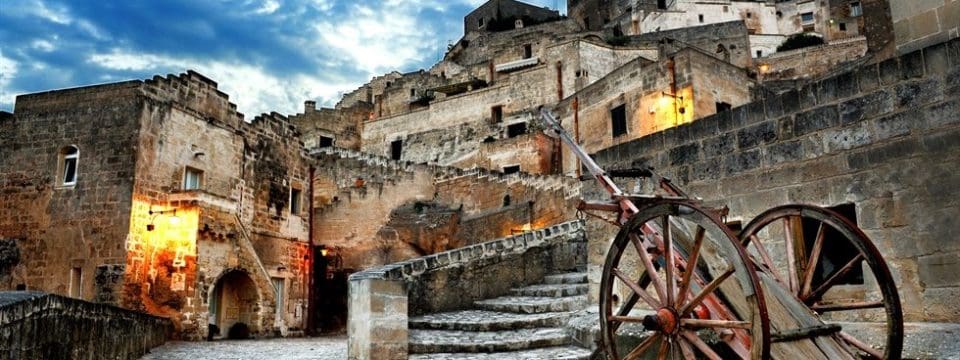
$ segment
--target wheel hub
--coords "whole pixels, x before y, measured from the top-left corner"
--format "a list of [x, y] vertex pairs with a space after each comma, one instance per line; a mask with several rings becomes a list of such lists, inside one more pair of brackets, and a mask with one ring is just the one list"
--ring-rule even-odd
[[655, 314], [644, 317], [642, 324], [647, 331], [658, 331], [670, 334], [676, 333], [679, 329], [679, 317], [677, 313], [674, 309], [666, 308], [660, 308]]

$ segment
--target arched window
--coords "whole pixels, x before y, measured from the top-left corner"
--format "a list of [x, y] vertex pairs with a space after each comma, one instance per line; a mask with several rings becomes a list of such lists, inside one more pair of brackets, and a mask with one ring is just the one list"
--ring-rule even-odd
[[61, 186], [71, 186], [76, 185], [77, 179], [79, 150], [76, 146], [67, 146], [61, 149], [59, 156], [60, 159], [59, 164], [59, 170], [58, 179]]

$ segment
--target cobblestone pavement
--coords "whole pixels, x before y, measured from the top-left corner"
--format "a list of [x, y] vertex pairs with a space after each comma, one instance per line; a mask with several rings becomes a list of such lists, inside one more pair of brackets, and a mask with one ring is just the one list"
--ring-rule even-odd
[[347, 339], [344, 335], [335, 337], [311, 338], [295, 338], [233, 341], [229, 340], [206, 342], [170, 342], [153, 350], [140, 360], [204, 360], [208, 359], [253, 360], [261, 359], [268, 360], [302, 359], [321, 360], [341, 360], [347, 358]]

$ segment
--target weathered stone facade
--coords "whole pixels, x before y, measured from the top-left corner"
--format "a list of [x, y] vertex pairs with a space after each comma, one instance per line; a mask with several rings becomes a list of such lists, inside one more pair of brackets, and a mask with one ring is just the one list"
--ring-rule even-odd
[[[857, 223], [878, 247], [893, 272], [900, 294], [906, 322], [960, 322], [957, 303], [958, 273], [956, 243], [949, 234], [956, 233], [957, 195], [958, 173], [960, 105], [960, 41], [954, 40], [826, 79], [687, 124], [597, 152], [596, 159], [606, 168], [654, 167], [709, 204], [730, 206], [730, 221], [746, 222], [766, 209], [791, 202], [827, 206], [854, 204]], [[589, 222], [591, 278], [598, 279], [612, 229], [597, 222]], [[849, 294], [856, 293], [856, 286], [850, 285]], [[624, 183], [625, 188], [633, 188], [632, 183]], [[602, 193], [593, 188], [593, 196]]]

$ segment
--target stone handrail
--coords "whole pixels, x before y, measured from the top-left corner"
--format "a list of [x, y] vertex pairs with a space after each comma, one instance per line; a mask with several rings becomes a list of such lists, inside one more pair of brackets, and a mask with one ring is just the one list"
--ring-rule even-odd
[[349, 279], [348, 359], [406, 359], [408, 339], [408, 316], [433, 312], [450, 311], [469, 307], [474, 301], [507, 294], [511, 288], [540, 282], [548, 274], [561, 271], [584, 270], [586, 265], [586, 244], [584, 222], [577, 220], [542, 229], [389, 265], [352, 274]]

